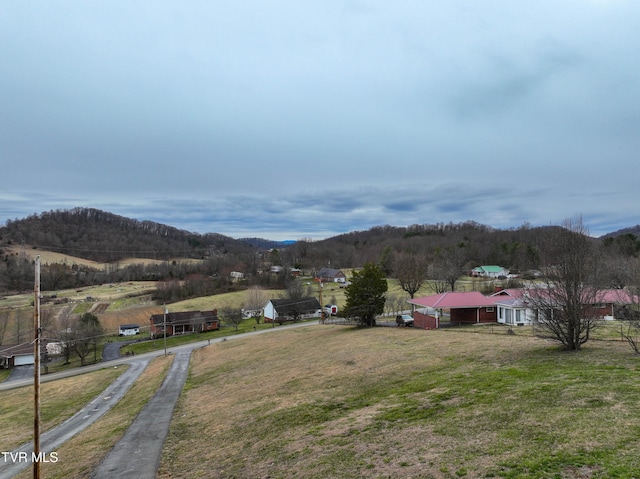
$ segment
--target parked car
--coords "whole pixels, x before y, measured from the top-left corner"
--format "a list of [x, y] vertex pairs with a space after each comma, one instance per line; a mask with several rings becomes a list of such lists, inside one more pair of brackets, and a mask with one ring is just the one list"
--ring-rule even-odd
[[412, 327], [414, 323], [414, 320], [412, 316], [407, 314], [402, 314], [404, 315], [398, 315], [396, 318], [396, 322], [398, 326], [403, 326]]
[[338, 305], [328, 304], [326, 306], [325, 304], [324, 310], [325, 314], [329, 316], [333, 316], [337, 315], [338, 311]]

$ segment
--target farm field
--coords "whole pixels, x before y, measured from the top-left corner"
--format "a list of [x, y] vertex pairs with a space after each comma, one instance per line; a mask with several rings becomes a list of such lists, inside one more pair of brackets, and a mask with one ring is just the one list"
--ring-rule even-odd
[[[113, 303], [112, 309], [123, 309], [132, 306], [137, 306], [146, 300], [143, 296], [150, 295], [155, 289], [156, 283], [152, 281], [139, 281], [135, 282], [110, 283], [79, 288], [54, 291], [42, 291], [43, 306], [54, 301], [47, 301], [53, 294], [59, 300], [75, 303], [83, 303], [92, 304], [96, 302], [106, 302]], [[17, 294], [0, 296], [0, 308], [23, 308], [32, 306], [34, 295], [33, 291]]]
[[[27, 245], [23, 246], [10, 245], [2, 246], [8, 254], [25, 254], [29, 259], [34, 260], [36, 256], [40, 256], [42, 264], [53, 263], [87, 266], [97, 269], [103, 269], [115, 263], [103, 263], [85, 259], [70, 255], [46, 250], [37, 249]], [[126, 258], [116, 262], [117, 265], [125, 266], [137, 264], [162, 264], [168, 260], [156, 260], [148, 258]], [[196, 263], [200, 262], [201, 260], [186, 258], [171, 258], [169, 261]]]

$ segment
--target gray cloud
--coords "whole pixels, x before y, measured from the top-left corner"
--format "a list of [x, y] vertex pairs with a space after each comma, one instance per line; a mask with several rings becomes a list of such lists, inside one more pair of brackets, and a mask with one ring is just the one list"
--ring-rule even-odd
[[51, 209], [91, 206], [136, 218], [159, 221], [192, 231], [275, 238], [320, 237], [381, 224], [401, 225], [472, 220], [498, 227], [554, 223], [580, 212], [596, 234], [638, 223], [637, 155], [639, 140], [640, 67], [635, 59], [640, 39], [635, 23], [640, 7], [634, 2], [549, 1], [517, 5], [510, 1], [395, 4], [384, 2], [305, 2], [221, 4], [194, 0], [179, 4], [132, 1], [125, 5], [69, 0], [63, 6], [17, 2], [4, 4], [0, 24], [0, 43], [11, 47], [0, 50], [0, 154], [1, 161], [0, 222]]

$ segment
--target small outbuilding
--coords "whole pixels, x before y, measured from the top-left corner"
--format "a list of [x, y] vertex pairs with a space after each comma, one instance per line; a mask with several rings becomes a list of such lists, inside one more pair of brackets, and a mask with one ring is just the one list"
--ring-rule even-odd
[[119, 336], [131, 336], [138, 335], [140, 332], [140, 328], [139, 324], [124, 324], [119, 326]]

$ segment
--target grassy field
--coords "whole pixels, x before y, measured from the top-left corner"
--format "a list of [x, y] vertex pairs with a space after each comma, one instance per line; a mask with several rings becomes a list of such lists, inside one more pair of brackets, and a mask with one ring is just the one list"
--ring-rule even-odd
[[174, 418], [158, 477], [383, 478], [460, 478], [633, 478], [640, 472], [640, 360], [622, 341], [592, 341], [579, 353], [562, 352], [548, 342], [525, 335], [490, 334], [490, 329], [425, 332], [408, 328], [377, 328], [366, 330], [342, 326], [318, 326], [238, 341], [229, 341], [195, 352], [190, 377]]
[[[640, 467], [640, 358], [621, 340], [591, 340], [581, 352], [563, 352], [552, 343], [533, 337], [529, 328], [517, 328], [514, 334], [505, 334], [507, 327], [474, 327], [452, 330], [425, 331], [409, 328], [372, 328], [326, 325], [295, 329], [214, 344], [194, 352], [189, 378], [174, 415], [158, 477], [293, 478], [637, 478]], [[58, 450], [59, 463], [42, 465], [44, 477], [84, 478], [114, 444], [161, 383], [172, 356], [157, 358], [115, 409]], [[43, 385], [43, 421], [51, 428], [86, 403], [122, 370], [109, 369]], [[31, 389], [0, 392], [0, 442], [7, 451], [27, 439], [31, 431]], [[614, 338], [617, 327], [613, 324], [601, 329], [599, 336]]]
[[[41, 428], [43, 432], [63, 422], [100, 393], [125, 370], [127, 366], [121, 366], [117, 368], [109, 368], [71, 378], [41, 383]], [[33, 418], [34, 402], [32, 385], [17, 389], [0, 392], [0, 444], [3, 451], [9, 451], [28, 441], [33, 438]]]

